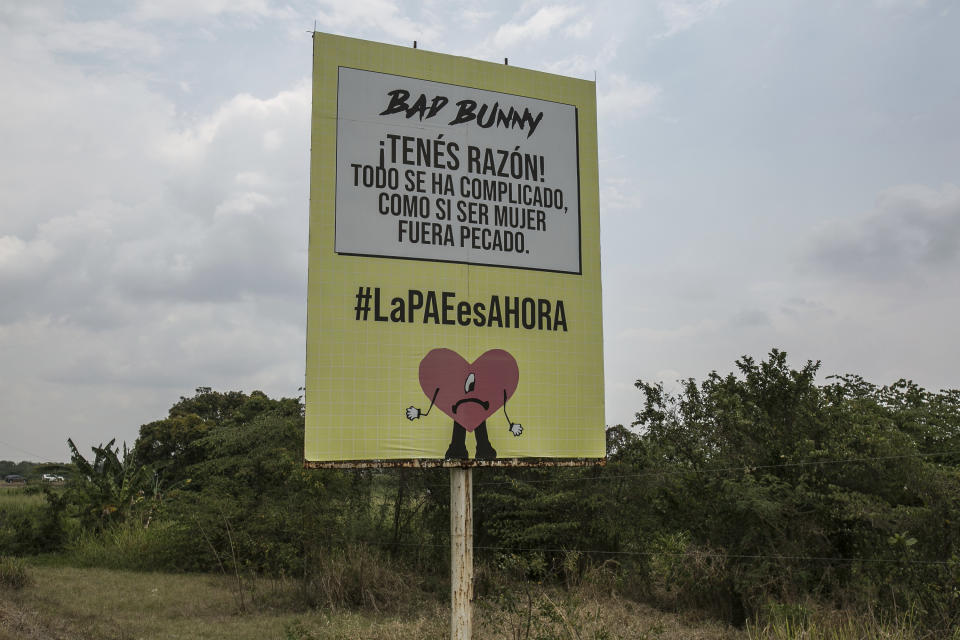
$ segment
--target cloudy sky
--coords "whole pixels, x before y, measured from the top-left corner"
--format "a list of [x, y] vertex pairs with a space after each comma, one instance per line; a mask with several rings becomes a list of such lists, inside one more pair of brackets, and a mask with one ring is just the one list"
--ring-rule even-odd
[[311, 40], [313, 25], [321, 31], [466, 56], [598, 81], [607, 424], [629, 423], [641, 402], [635, 379], [674, 381], [730, 369], [741, 354], [763, 357], [773, 346], [788, 351], [792, 365], [821, 359], [823, 374], [851, 372], [883, 384], [905, 376], [932, 390], [960, 387], [960, 37], [960, 7], [952, 0], [670, 0], [484, 2], [375, 0], [153, 0], [70, 3], [12, 0], [0, 7], [0, 459], [68, 460], [68, 436], [84, 448], [114, 438], [132, 443], [141, 424], [164, 416], [172, 403], [198, 386], [296, 396], [304, 375]]

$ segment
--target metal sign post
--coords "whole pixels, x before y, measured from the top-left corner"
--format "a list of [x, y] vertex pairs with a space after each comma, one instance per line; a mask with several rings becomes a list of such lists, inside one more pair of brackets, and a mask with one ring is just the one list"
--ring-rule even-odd
[[472, 636], [473, 564], [472, 472], [472, 468], [451, 468], [451, 475], [451, 640], [469, 640]]

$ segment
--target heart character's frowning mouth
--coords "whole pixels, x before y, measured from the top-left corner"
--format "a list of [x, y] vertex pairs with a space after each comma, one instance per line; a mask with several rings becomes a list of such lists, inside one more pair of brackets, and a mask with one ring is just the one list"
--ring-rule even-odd
[[477, 398], [464, 398], [457, 401], [452, 407], [452, 412], [456, 413], [459, 406], [464, 403], [470, 402], [478, 404], [482, 406], [484, 410], [488, 410], [490, 402], [481, 400]]

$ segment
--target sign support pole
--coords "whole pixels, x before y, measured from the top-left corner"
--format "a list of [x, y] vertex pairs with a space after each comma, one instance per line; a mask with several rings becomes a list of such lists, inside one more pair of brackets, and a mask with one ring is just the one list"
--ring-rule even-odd
[[472, 468], [451, 468], [451, 475], [451, 640], [470, 640], [472, 636], [473, 564]]

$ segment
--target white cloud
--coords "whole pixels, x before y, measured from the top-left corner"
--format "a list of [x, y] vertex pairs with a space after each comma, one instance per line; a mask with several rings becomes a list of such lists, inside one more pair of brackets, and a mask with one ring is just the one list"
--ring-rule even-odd
[[497, 14], [492, 11], [485, 11], [474, 8], [468, 8], [459, 13], [460, 18], [466, 23], [472, 26], [475, 26], [492, 18]]
[[142, 0], [136, 5], [135, 16], [141, 20], [170, 20], [199, 19], [226, 14], [254, 16], [265, 16], [279, 13], [280, 10], [271, 9], [269, 0]]
[[512, 47], [525, 43], [541, 40], [558, 28], [580, 13], [580, 8], [560, 5], [549, 5], [541, 8], [523, 22], [509, 22], [499, 27], [492, 39], [494, 45], [501, 49]]
[[592, 33], [593, 27], [593, 21], [589, 18], [583, 18], [570, 24], [565, 28], [564, 33], [569, 36], [578, 39], [583, 39], [587, 37]]
[[[189, 166], [206, 160], [215, 141], [223, 136], [242, 135], [240, 129], [257, 132], [257, 136], [243, 136], [245, 145], [251, 146], [252, 157], [258, 157], [257, 153], [264, 152], [276, 153], [285, 142], [289, 143], [310, 133], [299, 128], [305, 122], [296, 119], [306, 117], [310, 102], [310, 87], [308, 82], [304, 81], [292, 90], [284, 91], [269, 99], [262, 99], [246, 94], [237, 95], [220, 107], [211, 115], [190, 126], [177, 130], [168, 130], [157, 149], [165, 161], [177, 166]], [[231, 157], [239, 150], [226, 154]]]
[[579, 77], [593, 77], [594, 72], [608, 68], [616, 58], [620, 40], [615, 37], [609, 37], [604, 40], [601, 47], [592, 55], [577, 54], [572, 56], [565, 57], [549, 63], [544, 67], [548, 72]]
[[48, 267], [56, 258], [57, 250], [51, 243], [43, 239], [27, 242], [16, 236], [0, 236], [0, 287], [6, 282], [36, 278], [36, 274], [45, 273]]
[[106, 51], [122, 52], [126, 54], [141, 53], [152, 56], [159, 55], [163, 50], [160, 40], [149, 32], [124, 25], [116, 21], [64, 22], [48, 25], [43, 37], [45, 44], [50, 50], [62, 53], [86, 53]]
[[875, 0], [876, 7], [877, 6], [884, 9], [893, 9], [904, 8], [908, 9], [925, 8], [928, 4], [928, 0]]
[[601, 208], [601, 216], [608, 217], [612, 214], [632, 214], [641, 209], [644, 203], [644, 199], [642, 193], [638, 187], [638, 179], [634, 177], [606, 177], [601, 180], [600, 188]]
[[244, 171], [237, 174], [234, 178], [234, 182], [239, 186], [253, 188], [261, 188], [271, 184], [270, 179], [265, 175], [261, 173], [253, 171]]
[[648, 83], [634, 81], [622, 74], [612, 74], [608, 77], [604, 76], [598, 79], [598, 111], [601, 117], [623, 118], [643, 115], [651, 109], [658, 99], [661, 93], [661, 87]]
[[253, 213], [260, 209], [267, 207], [273, 204], [272, 200], [267, 196], [261, 193], [248, 191], [231, 195], [228, 199], [218, 205], [214, 212], [215, 217], [244, 215]]
[[155, 181], [155, 167], [145, 153], [172, 123], [173, 107], [146, 87], [143, 78], [122, 73], [85, 73], [80, 67], [64, 64], [46, 50], [37, 37], [25, 35], [5, 41], [0, 27], [0, 85], [17, 88], [0, 100], [0, 134], [5, 150], [0, 156], [0, 198], [4, 203], [4, 214], [0, 218], [0, 233], [28, 237], [38, 224], [96, 200], [109, 199], [119, 202], [137, 202]]
[[666, 26], [666, 31], [659, 36], [666, 38], [688, 29], [697, 23], [708, 17], [720, 8], [727, 4], [730, 0], [660, 0], [660, 10]]
[[404, 15], [398, 4], [393, 0], [353, 0], [346, 2], [339, 0], [320, 0], [319, 4], [322, 8], [317, 15], [319, 29], [340, 32], [359, 29], [363, 31], [374, 30], [401, 41], [432, 41], [438, 38], [439, 30], [434, 26]]
[[62, 12], [55, 10], [55, 6], [38, 3], [9, 3], [0, 10], [0, 31], [6, 43], [6, 54], [16, 57], [24, 56], [20, 61], [29, 63], [33, 56], [45, 57], [52, 52], [61, 54], [84, 53], [121, 53], [127, 56], [141, 54], [152, 56], [158, 55], [163, 49], [161, 41], [154, 33], [138, 27], [126, 24], [120, 19], [99, 20], [72, 20]]

